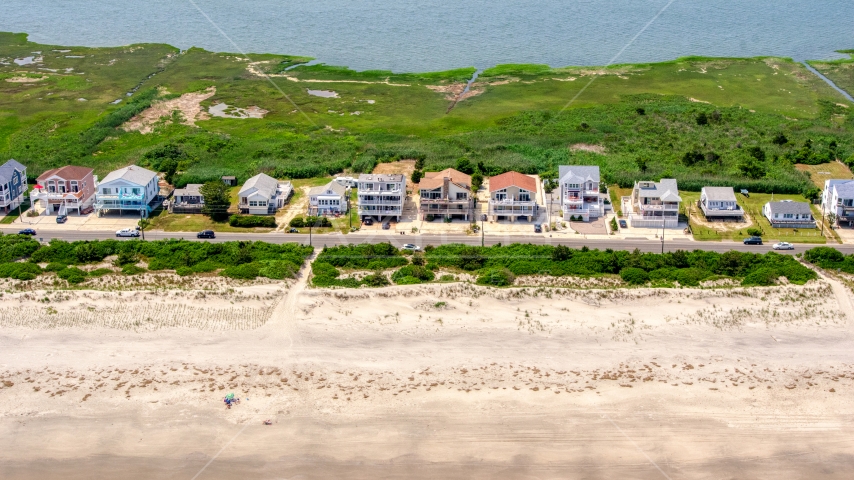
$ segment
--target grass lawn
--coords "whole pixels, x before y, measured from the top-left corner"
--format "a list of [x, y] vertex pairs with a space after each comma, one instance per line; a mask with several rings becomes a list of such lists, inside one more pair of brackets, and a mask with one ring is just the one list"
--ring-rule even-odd
[[20, 209], [17, 208], [7, 214], [0, 220], [0, 224], [12, 224], [15, 220], [19, 218], [19, 212], [26, 214], [31, 205], [28, 199], [22, 202]]
[[[360, 223], [358, 216], [358, 211], [356, 203], [357, 199], [357, 189], [351, 189], [350, 194], [350, 209], [349, 214], [336, 217], [330, 217], [332, 227], [311, 228], [311, 232], [319, 234], [326, 233], [339, 232], [344, 234], [349, 233], [351, 227], [358, 227]], [[307, 227], [297, 229], [299, 233], [309, 233], [309, 229]], [[323, 185], [327, 184], [329, 179], [307, 179], [307, 181], [316, 180], [328, 180], [318, 184]], [[296, 216], [305, 216], [305, 212], [301, 212]], [[288, 231], [291, 227], [287, 226], [284, 230]]]
[[810, 65], [833, 81], [839, 87], [850, 93], [854, 92], [854, 50], [841, 50], [838, 52], [848, 54], [851, 58], [828, 61], [809, 61]]
[[844, 164], [839, 161], [816, 165], [808, 165], [798, 164], [794, 166], [800, 171], [808, 172], [811, 180], [819, 189], [824, 190], [825, 180], [832, 179], [850, 179], [854, 178], [850, 169]]
[[[615, 184], [608, 187], [610, 199], [612, 204], [613, 211], [616, 213], [620, 211], [622, 207], [621, 202], [621, 198], [625, 196], [631, 196], [633, 188], [622, 188]], [[621, 216], [625, 218], [625, 214]]]
[[[792, 243], [812, 243], [823, 244], [827, 241], [821, 234], [818, 228], [808, 229], [772, 228], [769, 221], [762, 214], [762, 209], [765, 204], [773, 199], [771, 194], [751, 194], [747, 198], [737, 192], [736, 196], [738, 203], [750, 217], [748, 224], [741, 223], [736, 227], [725, 222], [715, 223], [715, 229], [697, 223], [697, 208], [696, 203], [699, 199], [700, 192], [680, 192], [683, 202], [683, 209], [691, 211], [691, 226], [695, 240], [702, 241], [714, 241], [727, 240], [740, 241], [750, 236], [747, 232], [747, 228], [760, 228], [763, 233], [763, 239], [767, 242], [785, 241]], [[805, 202], [805, 198], [800, 195], [792, 195], [774, 194], [773, 201], [791, 200]], [[816, 218], [820, 218], [820, 212], [816, 205], [811, 205], [813, 214]], [[825, 234], [831, 231], [825, 229]]]

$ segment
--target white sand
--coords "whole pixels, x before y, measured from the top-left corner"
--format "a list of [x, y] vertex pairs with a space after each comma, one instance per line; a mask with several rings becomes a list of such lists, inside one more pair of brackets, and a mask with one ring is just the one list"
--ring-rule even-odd
[[[163, 290], [157, 293], [92, 291], [4, 293], [0, 307], [0, 435], [8, 441], [0, 454], [0, 478], [195, 478], [232, 478], [241, 475], [257, 478], [849, 478], [852, 465], [852, 394], [854, 383], [849, 293], [838, 283], [823, 280], [806, 286], [721, 290], [559, 290], [544, 288], [493, 290], [463, 284], [399, 287], [371, 290], [306, 290], [304, 280], [292, 285], [257, 285], [189, 291]], [[154, 302], [165, 319], [134, 326], [128, 313]], [[89, 308], [97, 311], [68, 326], [43, 319]], [[240, 322], [233, 313], [241, 308], [268, 312], [269, 321]], [[227, 411], [220, 398], [233, 391], [242, 403]]]

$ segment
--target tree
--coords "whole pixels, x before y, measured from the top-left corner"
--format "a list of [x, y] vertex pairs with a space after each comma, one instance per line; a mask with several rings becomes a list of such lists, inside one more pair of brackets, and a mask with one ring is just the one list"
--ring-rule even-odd
[[772, 143], [778, 145], [784, 145], [789, 142], [788, 141], [787, 137], [782, 133], [778, 133], [772, 140]]
[[836, 224], [837, 219], [837, 215], [832, 212], [827, 214], [827, 221], [828, 223], [831, 227]]
[[211, 181], [204, 184], [199, 190], [204, 200], [204, 205], [202, 209], [202, 213], [209, 216], [213, 220], [222, 220], [228, 217], [228, 209], [230, 206], [229, 187], [220, 181]]
[[646, 173], [648, 166], [648, 159], [644, 157], [639, 157], [635, 159], [635, 162], [642, 173]]
[[765, 166], [754, 158], [752, 157], [747, 157], [741, 161], [738, 167], [742, 174], [752, 179], [758, 179], [764, 177], [766, 173]]
[[477, 171], [471, 176], [472, 184], [472, 190], [476, 192], [477, 191], [479, 190], [482, 185], [484, 180], [483, 175], [479, 172], [481, 171]]
[[764, 151], [761, 147], [757, 146], [753, 146], [747, 150], [748, 154], [760, 162], [764, 162], [766, 159], [766, 155]]
[[636, 113], [640, 116], [644, 116], [645, 114], [646, 113], [644, 108], [640, 107], [639, 107], [637, 108], [636, 109]]
[[420, 170], [418, 170], [417, 169], [412, 172], [411, 177], [410, 179], [413, 184], [418, 184], [423, 177], [423, 172]]
[[696, 123], [701, 126], [707, 125], [709, 122], [708, 118], [705, 112], [701, 112], [696, 118]]
[[424, 167], [424, 158], [420, 157], [416, 159], [415, 164], [415, 169], [418, 170], [422, 170]]
[[151, 225], [151, 221], [150, 220], [145, 218], [141, 218], [138, 222], [138, 226], [142, 236], [142, 240], [144, 240], [144, 233], [145, 229], [149, 227]]
[[456, 162], [456, 170], [457, 170], [463, 173], [471, 175], [474, 171], [470, 161], [465, 157], [460, 157]]
[[810, 187], [810, 188], [805, 189], [803, 193], [804, 197], [812, 202], [819, 198], [821, 194], [821, 192], [818, 188], [814, 187]]

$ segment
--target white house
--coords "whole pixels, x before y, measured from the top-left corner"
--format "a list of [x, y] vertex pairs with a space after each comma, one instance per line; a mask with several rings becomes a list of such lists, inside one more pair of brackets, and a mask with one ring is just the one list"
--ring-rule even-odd
[[156, 173], [141, 167], [133, 165], [109, 173], [98, 185], [96, 191], [95, 210], [99, 216], [116, 211], [121, 214], [127, 211], [133, 212], [142, 217], [147, 217], [157, 205], [159, 194], [158, 177]]
[[347, 197], [349, 193], [347, 187], [335, 181], [331, 181], [328, 185], [311, 188], [308, 193], [309, 199], [308, 215], [316, 216], [342, 214], [348, 211]]
[[678, 187], [676, 179], [662, 179], [658, 182], [650, 181], [641, 181], [634, 184], [631, 197], [622, 198], [624, 212], [628, 212], [631, 226], [648, 228], [677, 227], [681, 198], [678, 193]]
[[292, 184], [287, 181], [279, 181], [265, 174], [261, 173], [247, 180], [241, 188], [238, 194], [238, 209], [240, 213], [256, 215], [264, 215], [273, 214], [287, 203], [293, 192]]
[[854, 226], [854, 180], [829, 179], [825, 181], [825, 185], [822, 197], [821, 210], [823, 215], [835, 214], [838, 224], [846, 223], [850, 226]]
[[814, 218], [809, 204], [805, 202], [797, 202], [788, 200], [766, 203], [763, 208], [763, 215], [770, 221], [772, 228], [816, 228], [816, 222]]
[[743, 211], [738, 204], [732, 187], [702, 187], [699, 205], [705, 216], [708, 220], [721, 219], [739, 219], [743, 218]]
[[378, 220], [388, 217], [394, 217], [397, 222], [402, 215], [406, 196], [406, 179], [404, 174], [361, 174], [358, 178], [358, 214], [360, 218], [374, 217]]
[[563, 214], [563, 219], [567, 221], [580, 218], [584, 221], [603, 216], [605, 211], [604, 200], [600, 194], [600, 172], [598, 166], [559, 166], [559, 173], [560, 201]]
[[10, 212], [19, 206], [24, 199], [27, 188], [27, 182], [26, 167], [12, 158], [0, 166], [0, 209], [4, 212]]

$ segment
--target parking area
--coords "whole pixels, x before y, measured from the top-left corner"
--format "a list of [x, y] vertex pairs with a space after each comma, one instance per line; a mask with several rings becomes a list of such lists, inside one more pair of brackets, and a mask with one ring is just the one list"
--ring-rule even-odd
[[137, 225], [139, 218], [135, 216], [127, 215], [124, 216], [112, 215], [100, 217], [94, 214], [84, 215], [69, 215], [66, 222], [61, 224], [57, 223], [55, 215], [41, 215], [33, 217], [27, 216], [26, 213], [11, 224], [20, 228], [30, 228], [55, 231], [93, 231], [116, 230], [127, 228], [131, 228]]

